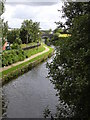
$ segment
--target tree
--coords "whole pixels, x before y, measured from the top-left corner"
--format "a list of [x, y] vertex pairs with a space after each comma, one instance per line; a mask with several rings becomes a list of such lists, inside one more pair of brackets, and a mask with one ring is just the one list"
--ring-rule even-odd
[[6, 21], [7, 22], [3, 22], [2, 30], [3, 38], [7, 38], [8, 28], [8, 22]]
[[[6, 1], [2, 0], [0, 2], [0, 17], [1, 17], [1, 16], [4, 12], [4, 2]], [[1, 18], [0, 18], [0, 19], [1, 19]]]
[[[3, 28], [6, 29], [6, 26], [5, 26], [7, 23], [6, 21], [6, 24], [5, 24], [1, 18], [1, 16], [4, 12], [5, 8], [4, 10], [4, 5], [5, 1], [3, 0], [1, 0], [0, 3], [0, 46], [2, 46], [2, 42], [4, 45], [5, 40], [4, 42], [3, 35]], [[6, 30], [5, 31], [6, 33]], [[2, 39], [1, 40], [1, 38], [2, 38]], [[1, 50], [0, 49], [0, 51], [1, 51]]]
[[8, 31], [7, 36], [7, 41], [11, 43], [17, 42], [15, 41], [17, 40], [15, 39], [20, 38], [20, 30], [18, 29], [14, 29], [10, 31]]
[[32, 29], [33, 33], [32, 40], [33, 38], [33, 42], [39, 42], [40, 38], [40, 29], [39, 31], [40, 27], [39, 29], [39, 23], [38, 22], [34, 22], [33, 25]]
[[89, 41], [90, 36], [89, 32], [90, 30], [89, 26], [90, 24], [89, 19], [90, 21], [90, 14], [89, 12], [90, 8], [90, 4], [88, 3], [65, 3], [65, 6], [63, 7], [64, 13], [64, 17], [67, 17], [67, 20], [65, 24], [63, 25], [67, 25], [68, 28], [71, 33], [71, 37], [67, 38], [64, 38], [64, 40], [60, 40], [59, 38], [57, 52], [55, 57], [51, 64], [48, 65], [49, 71], [49, 77], [53, 78], [51, 80], [54, 85], [55, 83], [55, 88], [57, 89], [59, 97], [60, 97], [60, 101], [70, 108], [72, 112], [69, 113], [68, 111], [60, 111], [61, 109], [59, 108], [59, 117], [64, 117], [65, 114], [66, 116], [66, 117], [70, 114], [72, 115], [69, 117], [81, 118], [79, 119], [84, 118], [88, 120], [90, 119], [90, 113], [89, 115], [90, 107], [90, 72], [90, 48], [89, 50], [90, 43], [90, 39]]
[[21, 39], [18, 37], [17, 37], [14, 43], [18, 43], [16, 44], [21, 45], [22, 43]]
[[39, 27], [39, 23], [38, 22], [34, 22], [31, 20], [24, 20], [21, 27], [20, 36], [23, 43], [37, 42], [38, 39], [40, 39], [40, 33], [39, 35], [40, 32]]
[[24, 43], [28, 43], [32, 41], [32, 27], [33, 23], [32, 20], [24, 20], [21, 27], [20, 36], [23, 44]]

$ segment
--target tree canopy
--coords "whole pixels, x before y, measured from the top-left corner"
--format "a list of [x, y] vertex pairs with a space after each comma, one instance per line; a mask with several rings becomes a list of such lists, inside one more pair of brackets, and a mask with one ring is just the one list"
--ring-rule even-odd
[[[90, 43], [90, 39], [89, 41], [90, 36], [89, 31], [90, 33], [90, 27], [89, 29], [90, 23], [90, 12], [89, 14], [90, 9], [90, 5], [87, 1], [87, 3], [76, 2], [70, 3], [65, 3], [64, 7], [63, 8], [64, 13], [63, 17], [66, 17], [67, 19], [66, 23], [63, 26], [67, 25], [67, 27], [71, 34], [71, 36], [67, 38], [59, 38], [57, 42], [58, 42], [57, 52], [55, 57], [53, 61], [48, 65], [49, 71], [49, 77], [52, 78], [51, 80], [54, 85], [55, 83], [55, 88], [57, 89], [59, 97], [60, 97], [60, 101], [66, 105], [68, 105], [68, 108], [70, 108], [72, 112], [66, 110], [62, 110], [60, 107], [62, 106], [59, 106], [59, 112], [58, 117], [66, 117], [71, 114], [72, 115], [68, 117], [82, 118], [86, 118], [88, 120], [90, 119], [90, 113], [89, 115], [90, 107], [90, 47], [89, 49]], [[59, 27], [62, 27], [62, 24], [59, 22], [58, 21]]]
[[35, 22], [34, 22], [31, 20], [24, 20], [21, 27], [20, 34], [21, 39], [23, 43], [26, 43], [39, 41], [40, 37], [40, 29], [39, 31], [40, 27], [39, 29], [39, 23]]

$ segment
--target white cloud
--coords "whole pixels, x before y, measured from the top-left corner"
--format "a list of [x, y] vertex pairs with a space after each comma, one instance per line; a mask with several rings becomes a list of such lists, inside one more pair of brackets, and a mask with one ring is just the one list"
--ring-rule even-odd
[[4, 12], [3, 16], [6, 22], [7, 20], [9, 25], [9, 26], [13, 28], [14, 27], [16, 28], [21, 26], [21, 22], [22, 23], [24, 19], [32, 19], [34, 21], [40, 22], [40, 27], [43, 29], [54, 29], [56, 26], [54, 22], [57, 21], [61, 20], [61, 16], [60, 12], [57, 11], [57, 10], [62, 8], [63, 3], [61, 2], [53, 5], [37, 6], [33, 6], [21, 4], [12, 5], [10, 4], [6, 5], [8, 4], [5, 5], [6, 9], [5, 14]]

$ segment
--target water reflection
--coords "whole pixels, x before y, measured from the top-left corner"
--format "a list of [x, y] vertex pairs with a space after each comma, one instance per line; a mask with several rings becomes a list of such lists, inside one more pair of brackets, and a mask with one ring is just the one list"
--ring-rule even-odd
[[[42, 118], [43, 116], [43, 112], [46, 107], [47, 105], [53, 114], [54, 113], [56, 112], [56, 106], [58, 102], [58, 97], [56, 97], [56, 90], [55, 92], [54, 87], [51, 83], [48, 78], [46, 78], [48, 74], [48, 71], [46, 67], [46, 62], [37, 66], [27, 73], [17, 79], [12, 81], [8, 84], [3, 87], [3, 91], [6, 95], [6, 99], [10, 102], [8, 102], [7, 111], [7, 117], [10, 118]], [[50, 58], [49, 63], [51, 60]]]

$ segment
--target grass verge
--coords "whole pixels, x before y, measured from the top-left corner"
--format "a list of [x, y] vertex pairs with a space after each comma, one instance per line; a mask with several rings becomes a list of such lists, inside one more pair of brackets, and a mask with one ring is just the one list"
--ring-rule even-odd
[[21, 48], [25, 48], [31, 46], [37, 45], [37, 43], [35, 42], [31, 43], [25, 44], [21, 44]]
[[26, 55], [29, 57], [40, 52], [44, 51], [45, 49], [45, 48], [42, 44], [41, 46], [33, 48], [34, 49], [25, 50]]
[[2, 74], [2, 84], [4, 84], [12, 80], [13, 79], [14, 79], [23, 74], [27, 72], [35, 66], [40, 63], [44, 61], [49, 57], [51, 56], [54, 50], [52, 49], [54, 48], [49, 47], [49, 51], [32, 59], [28, 61], [23, 63], [16, 66], [13, 66], [13, 67], [3, 71]]

